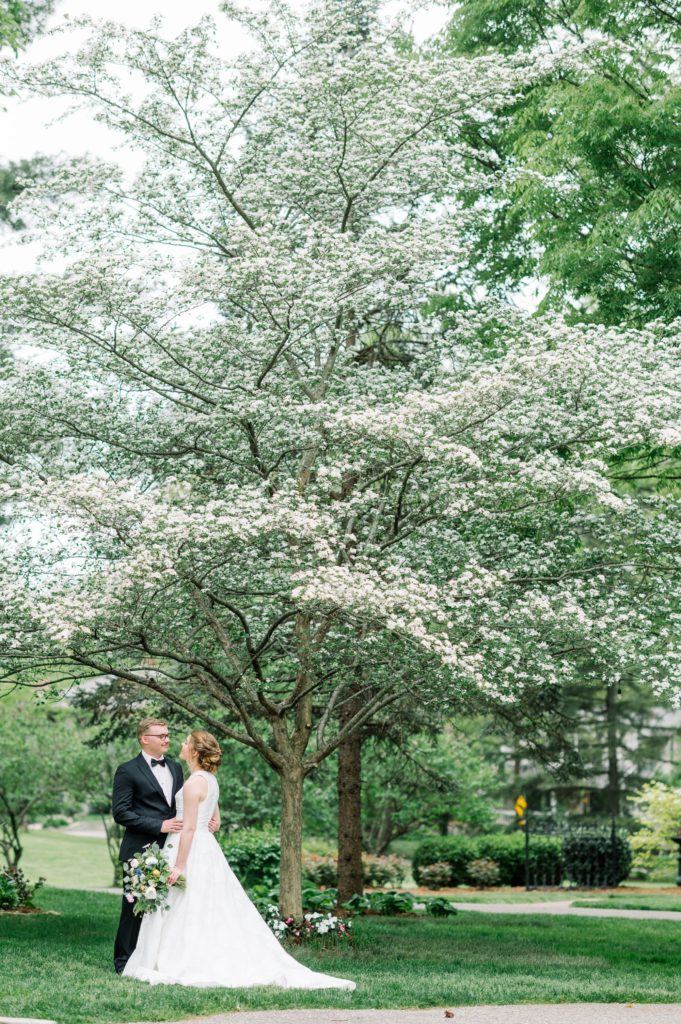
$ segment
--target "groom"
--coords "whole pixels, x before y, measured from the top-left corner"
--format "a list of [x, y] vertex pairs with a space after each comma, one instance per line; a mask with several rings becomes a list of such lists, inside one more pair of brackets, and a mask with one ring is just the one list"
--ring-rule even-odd
[[[139, 723], [137, 734], [141, 750], [137, 757], [119, 766], [115, 774], [113, 786], [112, 811], [114, 820], [126, 828], [120, 850], [120, 858], [124, 862], [149, 843], [157, 842], [162, 848], [169, 833], [182, 831], [182, 820], [177, 818], [175, 800], [176, 794], [183, 784], [183, 773], [180, 764], [165, 757], [169, 744], [169, 731], [165, 720], [147, 718]], [[133, 915], [133, 905], [124, 898], [114, 949], [114, 965], [117, 972], [122, 972], [137, 943], [142, 917]]]

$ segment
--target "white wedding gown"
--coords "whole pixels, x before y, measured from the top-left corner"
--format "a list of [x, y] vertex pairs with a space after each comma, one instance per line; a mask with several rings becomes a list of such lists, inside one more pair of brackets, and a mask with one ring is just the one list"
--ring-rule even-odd
[[[169, 899], [170, 907], [144, 916], [136, 949], [123, 970], [123, 976], [158, 984], [177, 984], [200, 987], [226, 987], [279, 986], [285, 988], [315, 989], [328, 988], [355, 989], [354, 982], [315, 972], [299, 963], [284, 950], [247, 895], [231, 869], [208, 825], [218, 801], [219, 789], [215, 775], [201, 771], [208, 784], [207, 796], [199, 805], [197, 825], [186, 866], [186, 888], [172, 888]], [[176, 863], [180, 834], [171, 834], [163, 849], [169, 863]], [[179, 791], [176, 802], [178, 818], [183, 814], [183, 793]]]

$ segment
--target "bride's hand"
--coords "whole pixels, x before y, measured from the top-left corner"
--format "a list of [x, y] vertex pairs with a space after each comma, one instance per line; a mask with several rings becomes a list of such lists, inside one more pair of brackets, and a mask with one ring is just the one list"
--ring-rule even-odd
[[168, 878], [168, 885], [174, 885], [178, 879], [180, 877], [184, 874], [183, 869], [177, 868], [179, 867], [174, 867], [170, 874]]

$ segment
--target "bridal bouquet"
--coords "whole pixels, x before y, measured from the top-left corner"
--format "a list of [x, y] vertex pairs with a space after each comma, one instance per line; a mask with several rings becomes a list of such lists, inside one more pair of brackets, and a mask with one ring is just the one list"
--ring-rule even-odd
[[[171, 887], [167, 882], [172, 870], [162, 851], [157, 843], [152, 843], [123, 863], [124, 889], [125, 899], [130, 903], [134, 903], [133, 913], [137, 915], [152, 913], [160, 909], [168, 909], [168, 897]], [[184, 888], [186, 881], [182, 875], [175, 883], [175, 887]]]

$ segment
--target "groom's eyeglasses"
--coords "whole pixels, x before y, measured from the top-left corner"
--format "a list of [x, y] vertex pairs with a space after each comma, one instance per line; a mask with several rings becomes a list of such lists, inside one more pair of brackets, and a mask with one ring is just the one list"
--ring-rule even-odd
[[167, 739], [171, 738], [169, 733], [164, 733], [162, 734], [144, 734], [146, 737], [151, 738], [156, 738]]

